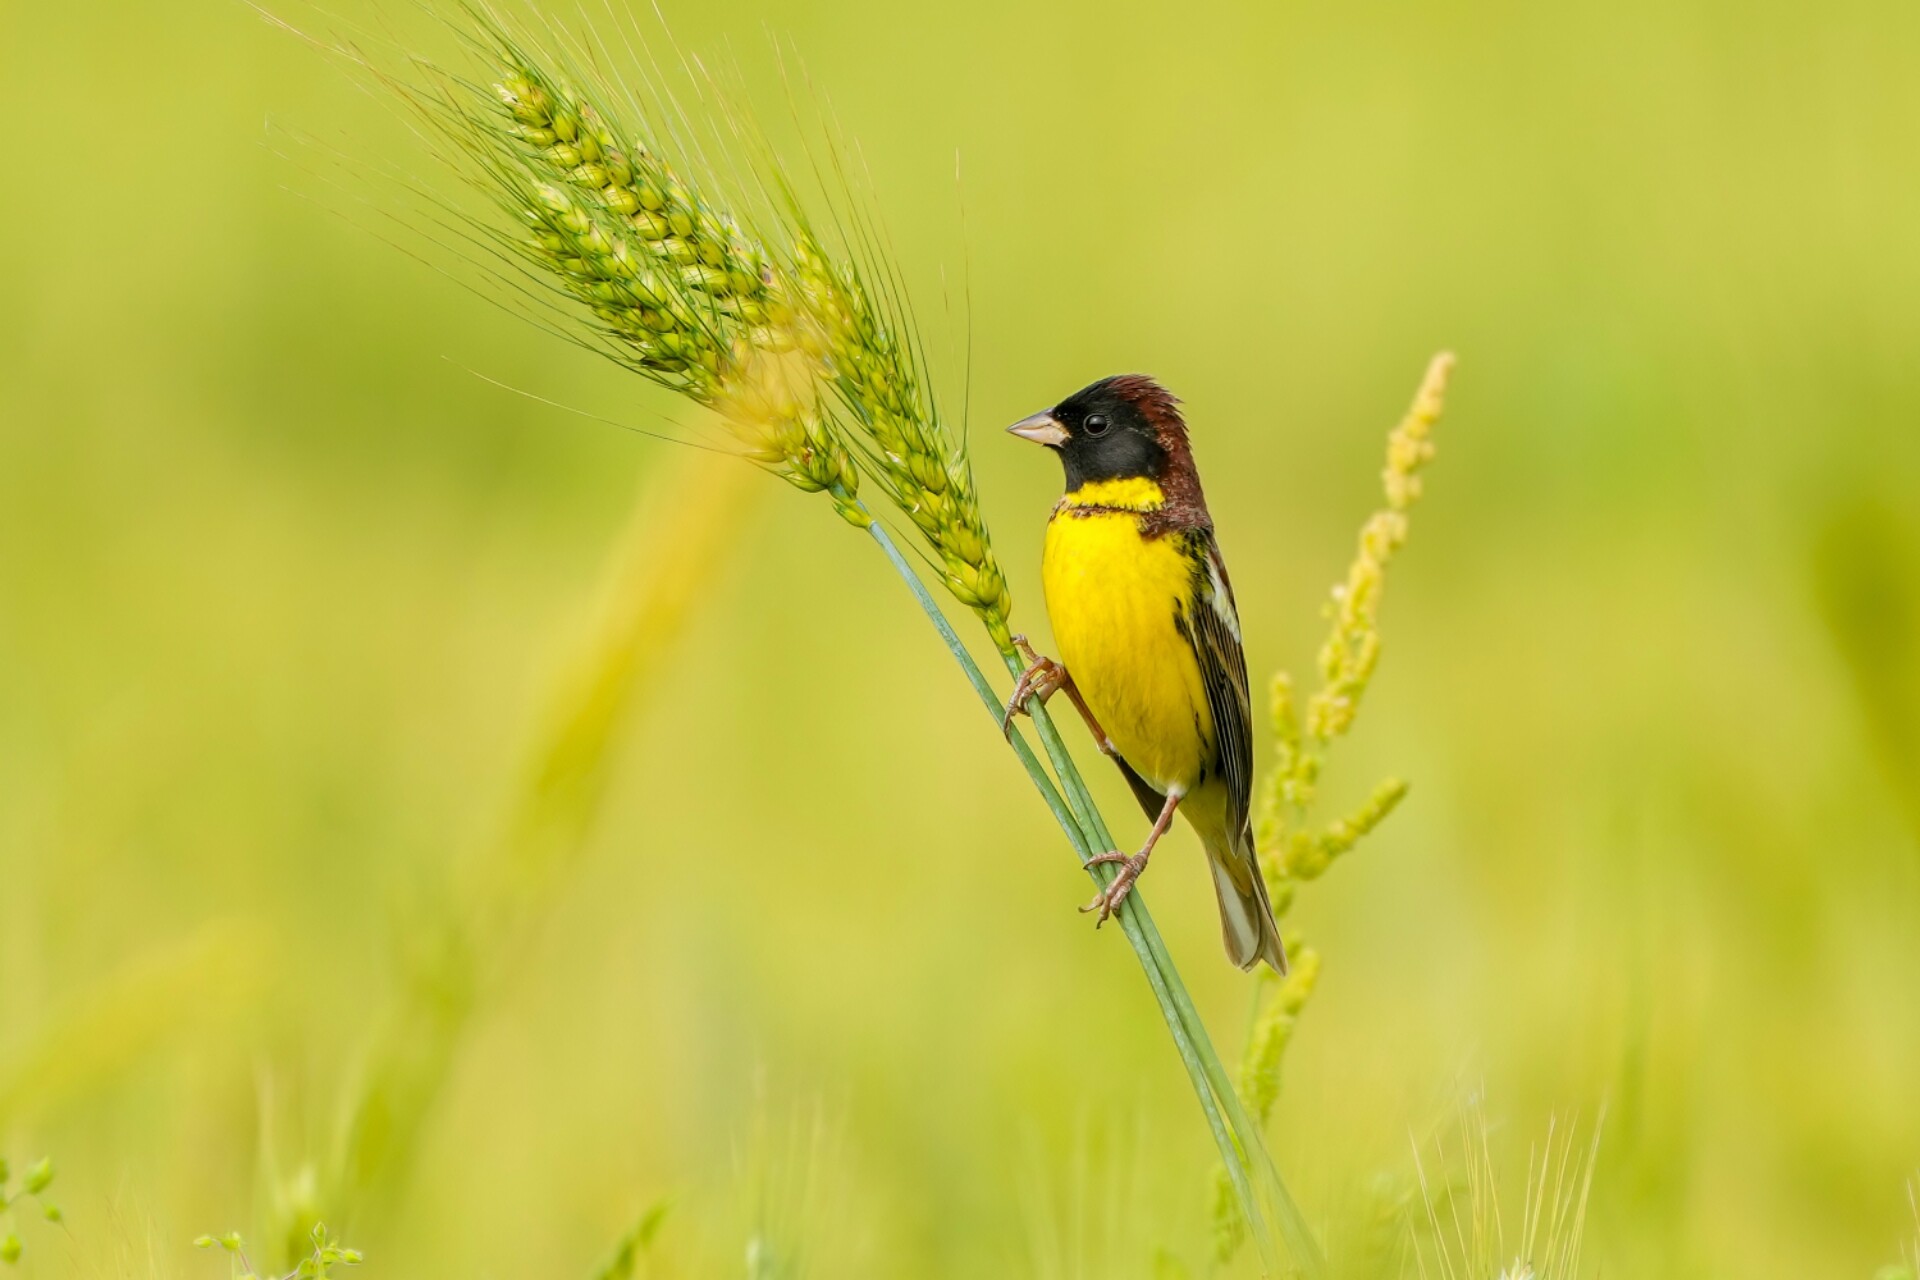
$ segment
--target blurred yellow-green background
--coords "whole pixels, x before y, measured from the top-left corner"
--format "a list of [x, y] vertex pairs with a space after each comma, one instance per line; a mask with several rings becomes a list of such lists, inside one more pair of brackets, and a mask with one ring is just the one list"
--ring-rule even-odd
[[[1212, 1150], [1164, 1028], [1122, 938], [1073, 913], [1087, 886], [1035, 796], [885, 564], [814, 498], [505, 390], [490, 379], [651, 430], [680, 409], [419, 265], [361, 166], [443, 182], [388, 100], [243, 4], [74, 3], [0, 8], [0, 102], [13, 126], [0, 245], [0, 1156], [55, 1156], [67, 1228], [23, 1224], [25, 1275], [220, 1275], [189, 1243], [201, 1231], [267, 1232], [333, 1158], [341, 1101], [395, 1079], [384, 1167], [342, 1228], [378, 1276], [584, 1276], [643, 1209], [670, 1196], [657, 1274], [974, 1277], [1205, 1274]], [[1327, 785], [1345, 803], [1390, 771], [1414, 784], [1403, 809], [1294, 911], [1328, 965], [1288, 1059], [1272, 1146], [1317, 1225], [1357, 1233], [1410, 1185], [1414, 1153], [1474, 1099], [1514, 1198], [1550, 1122], [1601, 1135], [1584, 1245], [1590, 1274], [1868, 1277], [1915, 1247], [1908, 1184], [1920, 1168], [1920, 61], [1920, 7], [1891, 3], [955, 5], [661, 2], [682, 48], [723, 62], [780, 114], [779, 40], [859, 148], [955, 415], [967, 366], [979, 485], [1024, 626], [1044, 638], [1036, 560], [1057, 468], [994, 430], [1106, 372], [1152, 371], [1185, 397], [1257, 673], [1311, 668], [1324, 600], [1376, 495], [1381, 441], [1436, 348], [1462, 356], [1425, 503], [1387, 590], [1385, 663]], [[1221, 960], [1207, 882], [1183, 830], [1146, 887], [1224, 1053], [1242, 1045], [1250, 982]], [[333, 33], [418, 14], [343, 0], [289, 16]], [[1093, 775], [1127, 839], [1139, 821], [1116, 778]], [[447, 901], [486, 903], [463, 937], [450, 940]]]

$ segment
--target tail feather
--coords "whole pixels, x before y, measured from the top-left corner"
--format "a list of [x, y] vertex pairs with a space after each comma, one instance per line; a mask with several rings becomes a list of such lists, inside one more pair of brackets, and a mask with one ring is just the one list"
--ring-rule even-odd
[[1245, 971], [1263, 960], [1284, 977], [1288, 970], [1285, 953], [1253, 846], [1250, 828], [1243, 827], [1230, 848], [1219, 848], [1213, 840], [1205, 843], [1221, 915], [1223, 939], [1230, 960]]

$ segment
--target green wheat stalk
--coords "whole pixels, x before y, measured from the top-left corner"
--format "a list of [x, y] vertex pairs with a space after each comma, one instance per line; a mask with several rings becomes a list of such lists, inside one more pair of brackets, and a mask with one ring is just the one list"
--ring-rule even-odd
[[[846, 259], [834, 256], [777, 174], [763, 180], [775, 235], [755, 235], [670, 164], [662, 149], [609, 106], [616, 94], [577, 88], [596, 79], [536, 54], [490, 13], [467, 8], [461, 28], [491, 68], [488, 83], [474, 83], [421, 64], [425, 87], [385, 81], [414, 106], [461, 172], [487, 193], [496, 214], [472, 219], [463, 232], [517, 272], [577, 342], [712, 411], [730, 450], [804, 491], [824, 494], [840, 517], [867, 532], [914, 595], [997, 725], [1003, 704], [899, 543], [863, 498], [863, 484], [878, 492], [911, 532], [912, 546], [950, 596], [977, 615], [1011, 674], [1021, 666], [1010, 640], [1011, 599], [979, 510], [968, 455], [935, 410], [896, 279], [861, 228], [844, 237], [859, 246]], [[1276, 1230], [1300, 1273], [1322, 1275], [1322, 1255], [1216, 1052], [1138, 892], [1119, 916], [1187, 1070], [1223, 1163], [1234, 1203], [1270, 1274], [1280, 1268]], [[1115, 845], [1051, 718], [1037, 708], [1033, 723], [1054, 776], [1019, 733], [1012, 748], [1082, 862]], [[1115, 872], [1102, 866], [1090, 872], [1104, 884]]]

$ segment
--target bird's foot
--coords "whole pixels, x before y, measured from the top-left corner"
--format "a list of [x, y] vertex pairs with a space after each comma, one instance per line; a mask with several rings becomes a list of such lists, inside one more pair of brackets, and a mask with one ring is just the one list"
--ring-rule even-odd
[[1036, 699], [1043, 704], [1069, 682], [1066, 668], [1056, 660], [1038, 654], [1023, 635], [1016, 635], [1012, 641], [1030, 664], [1018, 679], [1001, 719], [1002, 734], [1010, 736], [1013, 719], [1019, 714], [1028, 713], [1031, 702]]
[[1151, 851], [1150, 847], [1132, 855], [1123, 854], [1116, 851], [1100, 854], [1088, 859], [1084, 865], [1090, 868], [1103, 865], [1120, 864], [1120, 870], [1111, 882], [1100, 890], [1090, 902], [1080, 908], [1083, 913], [1097, 912], [1096, 928], [1105, 923], [1119, 908], [1131, 892], [1135, 883], [1147, 867]]

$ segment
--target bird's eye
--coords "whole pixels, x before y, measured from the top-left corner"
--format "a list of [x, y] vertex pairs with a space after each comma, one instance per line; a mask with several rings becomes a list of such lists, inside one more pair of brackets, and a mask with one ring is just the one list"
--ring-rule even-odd
[[1104, 415], [1094, 414], [1089, 416], [1084, 420], [1083, 427], [1088, 435], [1097, 437], [1105, 434], [1109, 427], [1109, 421]]

